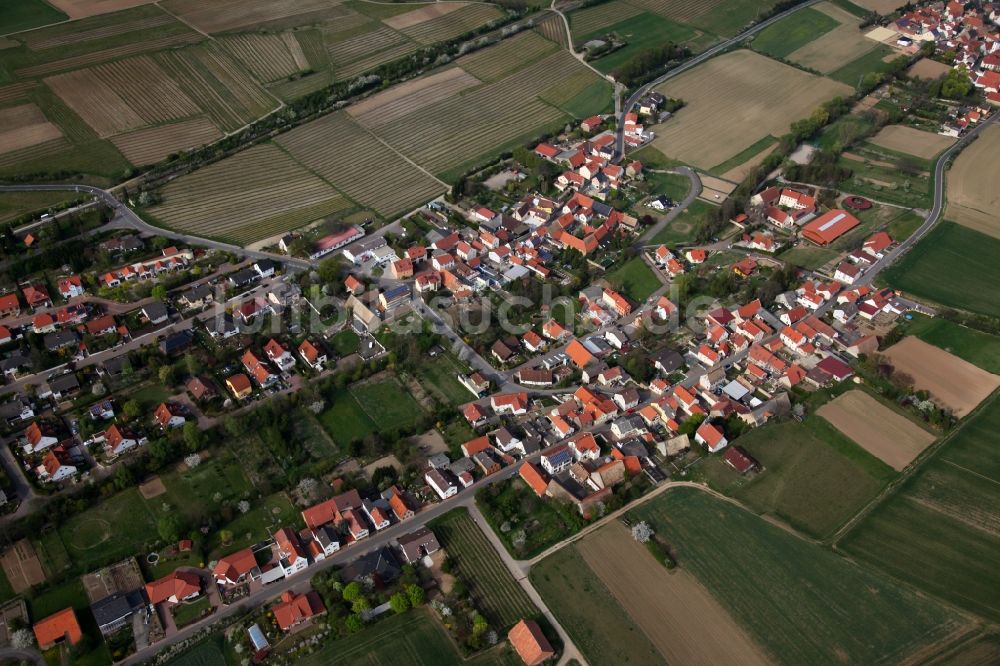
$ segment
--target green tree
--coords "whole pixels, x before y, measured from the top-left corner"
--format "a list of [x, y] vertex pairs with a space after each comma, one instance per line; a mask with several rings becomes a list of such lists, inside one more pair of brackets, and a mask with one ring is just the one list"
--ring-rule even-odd
[[345, 586], [342, 595], [345, 601], [349, 602], [353, 602], [362, 597], [363, 595], [363, 589], [360, 583], [354, 581]]
[[182, 532], [180, 520], [175, 513], [169, 513], [160, 517], [157, 522], [157, 531], [161, 539], [168, 543], [173, 543], [178, 541]]
[[153, 286], [151, 290], [150, 295], [154, 298], [162, 301], [166, 298], [167, 292], [166, 286], [162, 284], [158, 284]]
[[401, 614], [405, 612], [411, 607], [408, 599], [402, 592], [397, 592], [391, 596], [389, 603], [392, 610], [397, 614]]
[[353, 612], [359, 614], [366, 611], [370, 610], [370, 603], [367, 598], [362, 596], [358, 598], [353, 602], [351, 607]]
[[409, 585], [406, 589], [406, 593], [412, 607], [416, 607], [422, 605], [425, 600], [425, 591], [419, 585]]
[[159, 368], [158, 376], [161, 384], [168, 387], [173, 386], [175, 382], [175, 374], [173, 366], [166, 365]]
[[481, 635], [488, 629], [489, 625], [485, 617], [478, 612], [475, 612], [473, 619], [473, 634], [477, 636]]
[[182, 431], [186, 449], [191, 452], [195, 452], [202, 448], [204, 442], [204, 438], [203, 434], [194, 421], [185, 421]]
[[345, 623], [347, 630], [351, 633], [356, 633], [362, 630], [363, 626], [363, 623], [360, 617], [356, 614], [352, 614], [346, 618]]
[[122, 409], [123, 413], [128, 420], [133, 420], [137, 418], [141, 415], [142, 409], [138, 401], [134, 400], [129, 400], [123, 405]]

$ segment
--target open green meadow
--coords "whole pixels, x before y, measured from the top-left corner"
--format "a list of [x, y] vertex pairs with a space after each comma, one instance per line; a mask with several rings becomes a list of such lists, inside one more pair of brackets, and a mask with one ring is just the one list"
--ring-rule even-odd
[[1000, 302], [994, 290], [982, 287], [994, 283], [996, 272], [996, 259], [1000, 254], [1000, 240], [952, 222], [944, 221], [939, 224], [899, 260], [883, 272], [881, 277], [890, 285], [910, 295], [950, 306], [996, 317], [1000, 315]]
[[99, 502], [93, 507], [63, 523], [59, 528], [59, 534], [75, 565], [83, 569], [90, 569], [132, 555], [143, 550], [144, 545], [158, 539], [154, 517], [136, 488], [131, 488]]
[[900, 324], [906, 335], [913, 335], [928, 343], [945, 350], [991, 373], [1000, 374], [1000, 337], [965, 327], [957, 323], [938, 317], [931, 317], [913, 312], [910, 320], [902, 320]]
[[[538, 612], [525, 592], [514, 579], [480, 528], [472, 519], [465, 508], [458, 508], [429, 523], [449, 557], [453, 560], [456, 572], [466, 583], [476, 606], [498, 632], [504, 633], [522, 618], [537, 616]], [[488, 525], [482, 525], [486, 529], [490, 529]]]
[[5, 192], [0, 194], [0, 225], [28, 214], [42, 214], [51, 207], [77, 199], [79, 195], [71, 192]]
[[852, 176], [841, 185], [844, 190], [890, 204], [912, 208], [930, 208], [933, 202], [932, 181], [930, 175], [931, 161], [904, 155], [867, 143], [853, 145], [851, 150], [840, 158], [839, 165], [852, 171]]
[[388, 433], [395, 430], [409, 428], [417, 424], [424, 414], [420, 406], [393, 375], [384, 378], [353, 385], [347, 389], [335, 391], [330, 397], [331, 404], [319, 417], [320, 422], [339, 447], [347, 446], [352, 440], [360, 440], [375, 432]]
[[690, 189], [691, 183], [687, 176], [680, 174], [646, 171], [644, 175], [645, 182], [651, 186], [651, 192], [654, 196], [665, 195], [677, 202], [679, 202], [686, 197]]
[[887, 46], [879, 44], [876, 48], [842, 66], [828, 75], [831, 78], [856, 88], [864, 74], [884, 72], [890, 70], [890, 64], [884, 59], [895, 52]]
[[760, 462], [765, 470], [748, 479], [740, 476], [717, 456], [704, 460], [705, 473], [716, 487], [738, 499], [756, 512], [772, 515], [811, 536], [821, 538], [829, 535], [866, 505], [896, 475], [892, 468], [865, 451], [820, 417], [810, 416], [801, 422], [791, 421], [755, 428], [735, 440]]
[[8, 2], [0, 3], [0, 25], [5, 33], [16, 32], [66, 20], [67, 16], [43, 0], [13, 0]]
[[968, 417], [926, 464], [839, 541], [837, 546], [856, 558], [871, 563], [887, 573], [994, 622], [1000, 619], [1000, 600], [995, 592], [1000, 586], [1000, 572], [995, 565], [1000, 557], [1000, 535], [995, 507], [1000, 506], [1000, 460], [996, 455], [996, 434], [1000, 429], [1000, 397], [996, 393]]
[[415, 371], [420, 380], [423, 387], [428, 390], [444, 403], [453, 406], [468, 402], [473, 396], [471, 392], [457, 380], [457, 375], [466, 372], [450, 354], [445, 353], [432, 358], [428, 357], [419, 364]]
[[712, 8], [689, 20], [682, 21], [707, 32], [724, 37], [733, 36], [758, 18], [765, 11], [776, 3], [772, 0], [724, 0], [726, 1], [690, 2], [679, 3], [679, 11], [687, 12], [691, 6], [700, 7], [707, 5]]
[[298, 658], [297, 662], [303, 666], [325, 666], [336, 661], [343, 663], [362, 663], [374, 666], [408, 664], [428, 666], [467, 664], [473, 666], [515, 666], [521, 662], [513, 651], [505, 645], [499, 646], [467, 660], [457, 651], [451, 639], [425, 606], [401, 615], [388, 616], [357, 634], [341, 640], [329, 641], [312, 654]]
[[707, 202], [697, 199], [654, 236], [648, 241], [652, 244], [674, 244], [692, 241], [711, 213], [717, 207]]
[[810, 7], [806, 7], [763, 30], [753, 39], [752, 46], [757, 51], [767, 55], [779, 58], [785, 58], [800, 47], [829, 32], [840, 25], [837, 20], [826, 14]]
[[641, 303], [659, 288], [662, 284], [652, 270], [641, 257], [636, 256], [622, 264], [609, 273], [605, 277], [610, 284], [624, 292], [628, 298], [637, 303]]
[[793, 247], [780, 254], [781, 259], [789, 264], [810, 270], [816, 270], [825, 265], [831, 262], [841, 254], [838, 251], [825, 248], [804, 246], [800, 247]]
[[681, 44], [696, 36], [696, 32], [690, 27], [670, 20], [650, 12], [644, 12], [607, 26], [583, 36], [577, 36], [573, 23], [573, 13], [570, 14], [571, 27], [574, 31], [575, 42], [578, 46], [593, 39], [598, 39], [608, 34], [613, 33], [626, 42], [625, 46], [591, 62], [601, 72], [610, 73], [640, 53], [648, 49], [660, 47], [669, 42]]
[[647, 665], [664, 663], [662, 656], [643, 631], [636, 625], [585, 561], [575, 545], [568, 545], [545, 558], [532, 567], [529, 575], [532, 584], [573, 641], [593, 663]]
[[693, 488], [674, 488], [629, 512], [631, 519], [646, 520], [669, 546], [678, 563], [693, 574], [769, 654], [778, 664], [898, 662], [951, 638], [967, 624], [965, 618], [933, 600], [914, 593], [878, 573], [873, 572], [775, 526], [734, 505]]

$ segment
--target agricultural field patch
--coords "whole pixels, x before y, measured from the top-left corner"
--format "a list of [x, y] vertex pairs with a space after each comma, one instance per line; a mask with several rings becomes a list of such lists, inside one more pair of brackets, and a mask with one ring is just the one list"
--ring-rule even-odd
[[334, 18], [345, 12], [340, 6], [340, 0], [219, 0], [209, 3], [199, 0], [165, 0], [163, 7], [205, 33], [220, 33], [253, 26], [281, 23], [283, 27], [293, 27], [297, 25], [306, 25], [320, 20]]
[[854, 0], [854, 4], [866, 9], [876, 12], [882, 15], [888, 15], [900, 7], [900, 0]]
[[416, 372], [419, 377], [424, 388], [434, 393], [443, 403], [454, 406], [468, 402], [472, 395], [465, 386], [460, 383], [456, 376], [464, 371], [450, 355], [442, 354], [434, 358], [428, 358], [417, 367]]
[[221, 131], [206, 117], [196, 117], [191, 119], [169, 124], [142, 129], [113, 137], [111, 141], [131, 163], [138, 165], [154, 164], [174, 153], [208, 144], [222, 137]]
[[[824, 17], [824, 21], [833, 20], [836, 24], [832, 29], [824, 30], [822, 35], [805, 43], [798, 48], [786, 54], [787, 59], [808, 68], [813, 69], [825, 74], [838, 69], [846, 62], [855, 60], [877, 47], [877, 42], [864, 36], [865, 31], [859, 29], [860, 20], [856, 16], [829, 2], [823, 2], [809, 9]], [[791, 15], [793, 19], [803, 11]]]
[[774, 4], [773, 0], [685, 0], [681, 2], [670, 0], [629, 0], [635, 4], [649, 11], [679, 22], [685, 23], [719, 36], [733, 36]]
[[27, 214], [43, 212], [50, 208], [76, 199], [78, 195], [74, 193], [65, 192], [6, 192], [0, 193], [0, 225]]
[[4, 33], [12, 33], [30, 29], [56, 22], [66, 20], [67, 14], [57, 9], [51, 4], [42, 0], [19, 0], [15, 2], [7, 2], [0, 4], [0, 24]]
[[[502, 18], [504, 14], [493, 5], [483, 4], [470, 4], [420, 21], [408, 26], [398, 27], [399, 31], [420, 44], [427, 45], [442, 41], [453, 39], [495, 20]], [[401, 20], [406, 18], [411, 12], [386, 20], [385, 22]], [[423, 8], [415, 12], [424, 12], [428, 8]]]
[[0, 566], [2, 566], [3, 574], [10, 587], [13, 594], [20, 594], [28, 590], [33, 586], [43, 584], [46, 579], [39, 556], [31, 542], [27, 539], [21, 539], [5, 549], [0, 557]]
[[922, 589], [995, 622], [1000, 616], [1000, 606], [995, 591], [1000, 585], [1000, 571], [993, 565], [1000, 557], [1000, 525], [995, 509], [1000, 503], [1000, 466], [995, 455], [996, 433], [1000, 427], [999, 398], [995, 394], [987, 404], [959, 426], [931, 459], [893, 495], [877, 507], [837, 544], [846, 552]]
[[764, 664], [770, 663], [765, 653], [733, 618], [691, 573], [682, 569], [670, 572], [645, 547], [634, 540], [626, 527], [615, 521], [584, 537], [577, 546], [583, 559], [616, 599], [619, 605], [654, 644], [668, 663], [721, 663]]
[[600, 3], [590, 7], [573, 11], [568, 14], [571, 29], [574, 35], [574, 43], [579, 45], [587, 41], [586, 36], [601, 32], [607, 32], [609, 26], [641, 14], [644, 10], [633, 3], [626, 2], [622, 0], [611, 0], [608, 2]]
[[946, 175], [947, 215], [949, 219], [977, 231], [1000, 238], [1000, 188], [996, 187], [995, 164], [996, 155], [1000, 152], [1000, 129], [994, 126], [987, 129], [970, 145], [963, 149]]
[[289, 77], [311, 67], [294, 33], [285, 32], [279, 34], [259, 33], [225, 36], [219, 39], [224, 48], [249, 70], [261, 82], [270, 82]]
[[948, 221], [940, 223], [908, 252], [883, 273], [884, 279], [891, 285], [912, 295], [955, 307], [993, 316], [1000, 316], [1000, 306], [993, 291], [982, 289], [982, 285], [992, 283], [996, 273], [996, 257], [1000, 255], [1000, 239]]
[[830, 402], [820, 407], [817, 413], [841, 432], [867, 451], [898, 471], [903, 469], [934, 441], [934, 435], [920, 427], [915, 423], [887, 407], [863, 391], [853, 390], [842, 394]]
[[839, 164], [850, 170], [852, 175], [841, 187], [846, 191], [903, 207], [930, 207], [933, 201], [929, 162], [916, 157], [899, 153], [865, 142], [852, 147], [850, 152], [842, 153]]
[[890, 67], [888, 59], [896, 53], [889, 47], [865, 38], [865, 41], [875, 44], [874, 48], [868, 50], [862, 55], [852, 60], [847, 61], [843, 66], [828, 73], [829, 78], [851, 86], [857, 86], [862, 77], [869, 73], [879, 73], [887, 71]]
[[330, 36], [326, 38], [328, 54], [337, 80], [346, 80], [417, 50], [420, 46], [401, 33], [376, 23], [370, 23], [370, 28], [348, 38], [340, 39]]
[[565, 27], [561, 17], [551, 12], [544, 18], [537, 22], [534, 29], [543, 37], [565, 48], [568, 44], [568, 40]]
[[905, 335], [911, 335], [959, 357], [993, 374], [1000, 375], [1000, 337], [969, 328], [940, 317], [930, 317], [916, 313], [911, 313], [912, 318], [901, 323]]
[[381, 19], [384, 24], [396, 30], [413, 27], [420, 24], [447, 15], [470, 5], [458, 2], [447, 3], [419, 4], [416, 8]]
[[914, 337], [907, 337], [883, 352], [883, 358], [892, 365], [897, 373], [903, 373], [911, 378], [915, 388], [928, 391], [932, 399], [950, 410], [958, 417], [965, 416], [994, 391], [1000, 384], [1000, 376], [989, 373], [956, 356]]
[[[44, 54], [47, 50], [59, 48], [79, 52], [96, 49], [107, 46], [116, 40], [139, 41], [148, 36], [144, 31], [169, 29], [183, 26], [173, 17], [156, 7], [146, 7], [127, 11], [119, 11], [110, 16], [96, 17], [58, 24], [19, 34], [15, 38], [44, 60], [49, 58], [49, 54]], [[50, 54], [58, 58], [62, 53]]]
[[483, 81], [494, 81], [504, 78], [520, 68], [554, 52], [557, 48], [556, 44], [533, 32], [524, 31], [513, 37], [505, 39], [495, 46], [472, 53], [459, 59], [458, 64], [466, 72]]
[[162, 189], [163, 202], [149, 210], [150, 214], [169, 227], [202, 235], [229, 238], [239, 242], [251, 242], [302, 226], [312, 221], [351, 207], [351, 203], [327, 183], [307, 170], [274, 144], [261, 144], [172, 181]]
[[[368, 128], [375, 128], [387, 124], [421, 108], [450, 97], [468, 88], [478, 85], [482, 82], [462, 67], [453, 67], [443, 71], [396, 85], [349, 106], [345, 111], [360, 124]], [[464, 60], [463, 65], [470, 64]]]
[[737, 506], [694, 488], [673, 488], [628, 512], [631, 520], [646, 520], [670, 549], [681, 569], [690, 572], [758, 643], [775, 663], [804, 663], [900, 661], [949, 642], [973, 628], [969, 619], [929, 598], [914, 593], [880, 574], [866, 569], [767, 522]]
[[773, 57], [786, 58], [793, 52], [841, 25], [840, 21], [815, 7], [805, 7], [765, 29], [753, 38], [752, 45], [754, 50]]
[[[850, 93], [849, 87], [801, 71], [747, 50], [741, 50], [714, 58], [657, 88], [665, 95], [686, 100], [686, 105], [665, 123], [654, 127], [657, 136], [652, 144], [665, 155], [707, 170], [726, 161], [768, 135], [779, 136], [787, 132], [791, 122], [806, 116], [823, 102], [835, 96]], [[741, 99], [739, 113], [724, 101], [734, 99]], [[774, 99], [784, 99], [785, 103], [775, 107]]]
[[598, 38], [609, 33], [614, 33], [626, 42], [625, 46], [593, 61], [593, 65], [601, 71], [610, 73], [647, 49], [656, 48], [670, 42], [681, 44], [693, 39], [700, 34], [689, 26], [672, 21], [654, 13], [643, 12], [637, 15], [616, 22], [584, 37], [579, 41], [583, 42]]
[[61, 138], [62, 134], [59, 128], [48, 120], [37, 105], [30, 103], [0, 110], [0, 155], [32, 148]]
[[429, 523], [449, 557], [453, 560], [457, 574], [466, 582], [475, 604], [498, 632], [504, 633], [522, 618], [535, 616], [538, 612], [527, 594], [515, 580], [479, 526], [472, 519], [466, 509], [460, 508], [451, 511]]
[[912, 77], [933, 80], [946, 76], [951, 70], [951, 66], [925, 57], [920, 59], [907, 70], [907, 74]]
[[889, 125], [881, 129], [869, 142], [896, 152], [905, 153], [924, 159], [931, 159], [954, 143], [954, 138], [928, 132], [904, 125]]
[[156, 0], [50, 0], [50, 4], [57, 8], [73, 19], [78, 19], [93, 16], [112, 13], [142, 5], [150, 4]]
[[[401, 156], [341, 111], [306, 124], [280, 136], [276, 142], [292, 157], [345, 193], [353, 200], [385, 217], [410, 210], [443, 192], [446, 188], [442, 183]], [[370, 174], [365, 178], [356, 178], [357, 173]], [[339, 146], [337, 150], [328, 150], [333, 145]]]

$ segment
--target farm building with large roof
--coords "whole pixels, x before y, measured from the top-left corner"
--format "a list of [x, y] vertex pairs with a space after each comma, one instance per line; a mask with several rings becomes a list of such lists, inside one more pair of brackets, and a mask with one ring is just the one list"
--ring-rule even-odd
[[813, 220], [802, 229], [802, 236], [808, 240], [819, 245], [826, 245], [834, 241], [848, 231], [860, 224], [859, 220], [849, 213], [840, 209], [834, 209]]

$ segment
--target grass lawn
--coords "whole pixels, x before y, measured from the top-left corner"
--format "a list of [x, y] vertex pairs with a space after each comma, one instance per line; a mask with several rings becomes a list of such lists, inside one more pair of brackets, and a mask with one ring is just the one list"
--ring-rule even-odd
[[69, 17], [43, 0], [11, 0], [7, 2], [0, 3], [0, 26], [3, 26], [3, 33], [17, 32], [65, 20]]
[[330, 397], [331, 405], [319, 415], [319, 422], [339, 447], [345, 446], [355, 439], [360, 440], [377, 431], [375, 423], [367, 415], [347, 389], [334, 392]]
[[422, 607], [401, 615], [391, 615], [358, 633], [341, 640], [328, 641], [312, 654], [296, 658], [300, 666], [325, 666], [333, 662], [385, 665], [402, 663], [427, 666], [468, 664], [475, 666], [492, 664], [514, 666], [521, 663], [514, 651], [505, 645], [488, 651], [466, 661], [457, 651], [453, 642], [427, 608]]
[[73, 564], [70, 556], [61, 538], [58, 530], [53, 528], [43, 533], [41, 537], [33, 543], [42, 558], [43, 565], [49, 576], [54, 576], [69, 568]]
[[645, 634], [632, 620], [582, 558], [574, 544], [559, 550], [532, 567], [529, 575], [532, 583], [549, 608], [592, 664], [622, 664], [641, 665], [664, 664], [663, 657]]
[[360, 339], [356, 332], [349, 328], [345, 329], [335, 334], [330, 340], [331, 345], [336, 354], [341, 357], [348, 356], [357, 352], [359, 348]]
[[790, 264], [803, 268], [811, 270], [815, 270], [835, 259], [840, 253], [833, 249], [814, 247], [794, 247], [780, 254], [780, 258]]
[[946, 305], [996, 317], [1000, 315], [1000, 302], [994, 289], [983, 287], [994, 283], [996, 275], [996, 258], [1000, 256], [1000, 240], [954, 223], [945, 221], [940, 223], [897, 262], [884, 271], [880, 277], [890, 285], [918, 298], [924, 298]]
[[[774, 515], [810, 536], [821, 538], [829, 535], [871, 500], [896, 474], [889, 466], [870, 455], [818, 416], [809, 416], [802, 422], [792, 421], [756, 428], [738, 438], [735, 442], [748, 450], [765, 469], [749, 480], [732, 472], [728, 479], [721, 474], [715, 475], [715, 484], [729, 483], [719, 489], [732, 495], [757, 512]], [[704, 466], [731, 469], [716, 455], [704, 461]]]
[[[682, 43], [696, 36], [695, 31], [690, 27], [649, 12], [639, 14], [575, 40], [581, 44], [593, 39], [598, 39], [609, 33], [615, 33], [628, 44], [623, 47], [590, 63], [602, 73], [610, 73], [624, 64], [645, 50], [662, 46], [669, 42]], [[572, 22], [572, 13], [569, 18]]]
[[[70, 192], [6, 192], [0, 194], [0, 224], [4, 223], [30, 213], [43, 212], [52, 206], [79, 198], [78, 194]], [[4, 10], [0, 9], [0, 14]]]
[[340, 448], [332, 439], [328, 433], [323, 427], [315, 414], [308, 410], [300, 408], [296, 411], [293, 426], [297, 439], [305, 443], [314, 458], [320, 459], [341, 456], [342, 452]]
[[732, 169], [745, 163], [778, 141], [778, 139], [772, 135], [767, 135], [754, 143], [750, 146], [724, 162], [716, 166], [709, 170], [713, 174], [721, 176]]
[[[214, 457], [185, 472], [171, 472], [160, 476], [168, 492], [146, 501], [148, 508], [156, 516], [169, 512], [177, 511], [188, 520], [190, 524], [196, 524], [218, 509], [226, 500], [234, 503], [248, 495], [252, 489], [244, 474], [240, 463], [232, 458], [232, 454], [225, 452]], [[215, 497], [217, 493], [221, 495], [217, 501]], [[168, 509], [164, 509], [164, 504], [170, 505]]]
[[881, 661], [905, 661], [905, 656], [941, 641], [965, 623], [965, 619], [936, 602], [909, 591], [879, 573], [862, 568], [828, 550], [801, 539], [729, 503], [692, 488], [673, 488], [628, 513], [633, 520], [646, 520], [669, 545], [679, 564], [693, 574], [771, 656], [776, 663], [875, 663]]
[[164, 666], [214, 666], [227, 663], [222, 645], [224, 639], [221, 634], [214, 634], [205, 640], [196, 644], [173, 657], [166, 662]]
[[907, 335], [913, 335], [928, 343], [945, 350], [991, 373], [1000, 374], [1000, 337], [972, 329], [942, 318], [934, 318], [913, 312], [909, 321], [901, 320], [901, 324]]
[[995, 454], [997, 433], [1000, 428], [1000, 397], [995, 393], [952, 434], [950, 438], [925, 465], [838, 543], [846, 552], [922, 589], [995, 622], [1000, 618], [1000, 599], [995, 592], [1000, 586], [1000, 572], [994, 564], [1000, 560], [1000, 536], [996, 529], [996, 507], [1000, 505], [1000, 461]]
[[167, 400], [172, 394], [168, 389], [157, 383], [152, 384], [148, 384], [134, 391], [130, 390], [127, 396], [122, 397], [126, 400], [136, 400], [143, 409], [144, 412], [150, 412], [154, 409], [161, 403]]
[[240, 515], [222, 528], [232, 533], [232, 544], [223, 547], [219, 532], [213, 533], [210, 538], [210, 560], [252, 545], [268, 537], [270, 531], [285, 526], [297, 528], [301, 521], [299, 511], [283, 491], [269, 496], [257, 504], [245, 514]]
[[379, 430], [385, 432], [395, 429], [409, 428], [417, 423], [424, 413], [415, 399], [411, 396], [394, 376], [388, 376], [384, 378], [350, 386], [349, 391], [359, 405], [375, 423]]
[[696, 199], [690, 205], [654, 236], [650, 240], [650, 244], [673, 244], [693, 241], [697, 232], [703, 226], [707, 216], [717, 207], [707, 202]]
[[455, 375], [465, 372], [450, 354], [445, 353], [433, 358], [429, 357], [417, 367], [416, 372], [421, 381], [422, 386], [435, 394], [444, 403], [453, 406], [467, 402], [474, 397], [466, 387], [459, 382]]
[[659, 279], [641, 257], [635, 256], [606, 275], [607, 281], [614, 286], [620, 288], [628, 298], [640, 304], [661, 286]]
[[613, 111], [614, 101], [613, 85], [605, 80], [600, 80], [593, 83], [564, 103], [557, 105], [560, 109], [577, 118], [584, 118], [594, 115]]
[[69, 519], [59, 527], [59, 534], [74, 563], [80, 568], [91, 569], [142, 551], [145, 544], [158, 539], [155, 522], [143, 499], [136, 488], [131, 488], [102, 501], [90, 509]]
[[198, 619], [210, 609], [211, 603], [208, 595], [204, 595], [190, 603], [182, 603], [176, 606], [173, 611], [173, 617], [178, 628], [185, 626]]
[[641, 162], [646, 169], [667, 169], [684, 164], [684, 163], [668, 157], [659, 150], [650, 144], [628, 155], [628, 161], [636, 160]]
[[460, 508], [451, 511], [429, 523], [449, 557], [454, 561], [457, 575], [465, 581], [472, 596], [492, 627], [502, 634], [522, 618], [536, 616], [538, 612], [525, 592], [514, 579], [485, 535], [472, 519], [466, 509]]
[[81, 581], [77, 578], [73, 578], [57, 586], [52, 587], [36, 595], [30, 597], [28, 603], [32, 618], [39, 620], [55, 613], [67, 607], [72, 607], [78, 611], [89, 612], [89, 603]]
[[691, 20], [690, 23], [696, 27], [720, 36], [733, 36], [757, 18], [762, 12], [775, 4], [774, 0], [727, 0], [714, 5], [710, 10]]
[[889, 47], [881, 44], [874, 49], [856, 59], [849, 62], [840, 68], [831, 72], [828, 77], [856, 88], [864, 75], [870, 72], [881, 72], [888, 71], [890, 64], [882, 59], [894, 53]]
[[809, 6], [770, 26], [758, 34], [752, 41], [752, 48], [761, 53], [783, 59], [796, 50], [840, 25], [837, 20]]
[[645, 181], [651, 185], [653, 195], [665, 195], [677, 202], [679, 202], [686, 197], [690, 189], [690, 180], [685, 176], [680, 174], [666, 173], [662, 173], [647, 171], [644, 176]]
[[912, 211], [908, 211], [892, 220], [886, 229], [887, 232], [893, 240], [898, 241], [904, 240], [914, 233], [924, 221], [924, 218]]

